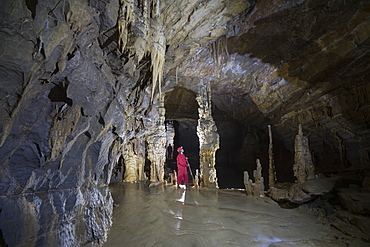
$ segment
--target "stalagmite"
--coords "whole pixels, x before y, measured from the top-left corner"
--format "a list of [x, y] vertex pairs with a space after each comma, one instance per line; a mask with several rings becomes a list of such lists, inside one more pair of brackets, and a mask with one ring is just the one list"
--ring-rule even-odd
[[304, 136], [303, 135], [301, 124], [299, 124], [299, 130], [297, 136], [296, 134], [295, 143], [295, 163], [293, 167], [294, 173], [295, 178], [296, 176], [296, 183], [302, 184], [303, 183], [308, 180], [315, 178], [314, 170], [314, 166], [312, 160], [311, 154], [309, 148], [308, 142], [308, 138]]
[[148, 148], [147, 153], [148, 151], [148, 158], [151, 162], [150, 173], [150, 182], [164, 182], [164, 168], [166, 153], [166, 131], [164, 122], [165, 118], [164, 97], [161, 97], [157, 103], [158, 116], [156, 122], [147, 138]]
[[253, 171], [254, 183], [253, 182], [249, 177], [249, 175], [248, 171], [244, 171], [244, 183], [247, 195], [260, 196], [264, 196], [265, 193], [264, 188], [265, 190], [264, 183], [264, 179], [262, 176], [262, 167], [258, 158], [256, 161], [257, 165], [257, 166], [256, 170]]
[[255, 182], [253, 190], [253, 195], [257, 196], [261, 196], [264, 195], [264, 179], [262, 176], [262, 167], [259, 159], [256, 160], [257, 166], [256, 170], [253, 171], [253, 174]]
[[196, 172], [195, 177], [193, 183], [193, 184], [195, 188], [199, 188], [199, 169], [196, 169]]
[[210, 81], [203, 83], [203, 81], [199, 83], [198, 94], [196, 98], [199, 106], [198, 110], [199, 116], [197, 130], [197, 134], [199, 138], [200, 149], [199, 153], [200, 157], [200, 182], [202, 187], [218, 188], [217, 175], [215, 167], [215, 154], [219, 147], [219, 135], [214, 121], [211, 113], [212, 107], [211, 96], [211, 92]]
[[172, 179], [173, 183], [174, 184], [176, 185], [177, 183], [177, 173], [175, 169], [173, 172], [173, 181]]
[[270, 188], [274, 186], [276, 182], [276, 173], [274, 161], [273, 146], [272, 140], [272, 136], [271, 125], [268, 125], [269, 139], [269, 175], [269, 186]]
[[124, 177], [124, 181], [129, 182], [134, 182], [138, 181], [143, 180], [145, 179], [144, 168], [144, 150], [143, 143], [140, 139], [136, 139], [130, 142], [129, 142], [124, 145], [124, 150], [122, 151], [125, 163], [125, 168], [126, 166]]
[[252, 188], [253, 181], [249, 178], [249, 174], [248, 171], [244, 171], [244, 183], [246, 191], [246, 194], [249, 195], [253, 195], [253, 186]]

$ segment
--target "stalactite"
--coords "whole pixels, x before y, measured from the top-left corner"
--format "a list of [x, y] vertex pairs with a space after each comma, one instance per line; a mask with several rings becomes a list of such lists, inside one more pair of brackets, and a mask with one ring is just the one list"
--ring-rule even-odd
[[128, 39], [128, 26], [133, 23], [135, 19], [134, 14], [134, 0], [121, 0], [120, 2], [120, 6], [117, 27], [118, 25], [118, 48], [122, 53], [126, 47]]
[[150, 27], [150, 7], [149, 0], [141, 0], [141, 5], [142, 9], [143, 10], [138, 12], [142, 14], [138, 16], [138, 21], [136, 24], [136, 30], [138, 30], [134, 44], [134, 51], [137, 64], [141, 61], [148, 49], [147, 44], [148, 46], [148, 39]]
[[213, 60], [215, 65], [218, 65], [218, 58], [216, 54], [216, 45], [214, 41], [211, 45], [211, 52], [213, 56]]
[[224, 42], [223, 46], [227, 56], [229, 56], [229, 54], [227, 46], [227, 39], [226, 35], [222, 37], [224, 37]]
[[152, 86], [151, 99], [153, 100], [154, 93], [158, 83], [159, 95], [161, 95], [161, 89], [163, 73], [164, 68], [165, 58], [166, 39], [163, 31], [163, 27], [156, 21], [152, 21], [152, 41], [153, 39], [151, 52], [152, 68]]
[[176, 80], [176, 85], [178, 85], [178, 67], [176, 67], [176, 79], [175, 82]]
[[127, 42], [128, 31], [127, 28], [127, 21], [125, 15], [127, 14], [126, 7], [122, 5], [123, 6], [120, 6], [118, 21], [118, 46], [117, 48], [122, 52], [123, 52], [126, 46]]

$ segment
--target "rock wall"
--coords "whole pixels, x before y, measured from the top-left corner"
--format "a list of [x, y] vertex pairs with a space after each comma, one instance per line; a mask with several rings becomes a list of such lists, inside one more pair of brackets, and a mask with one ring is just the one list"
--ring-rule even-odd
[[105, 60], [97, 38], [100, 26], [97, 14], [92, 7], [81, 1], [2, 1], [1, 15], [1, 58], [0, 63], [1, 105], [0, 124], [1, 128], [0, 167], [0, 225], [6, 245], [13, 246], [39, 245], [72, 246], [90, 243], [98, 245], [106, 239], [107, 231], [111, 223], [112, 199], [109, 192], [105, 186], [109, 184], [116, 150], [116, 146], [126, 119], [119, 116], [124, 107], [118, 92], [122, 89], [115, 79]]

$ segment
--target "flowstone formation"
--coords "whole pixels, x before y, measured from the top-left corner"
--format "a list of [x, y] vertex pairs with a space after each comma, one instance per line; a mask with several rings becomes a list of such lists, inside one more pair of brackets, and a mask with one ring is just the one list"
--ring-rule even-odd
[[164, 121], [165, 123], [165, 118], [164, 97], [162, 97], [158, 100], [158, 104], [157, 108], [158, 112], [158, 117], [154, 126], [147, 138], [148, 154], [148, 158], [151, 162], [150, 169], [150, 182], [164, 182], [164, 167], [166, 159], [166, 142], [167, 138], [165, 126]]
[[217, 128], [213, 119], [212, 114], [211, 89], [210, 81], [204, 81], [199, 83], [198, 94], [196, 98], [199, 106], [198, 110], [199, 116], [197, 130], [197, 134], [199, 138], [200, 152], [199, 150], [200, 162], [200, 179], [201, 187], [218, 188], [217, 175], [215, 167], [215, 156], [216, 152], [219, 148], [219, 136], [217, 132]]
[[123, 146], [123, 153], [125, 168], [124, 178], [123, 181], [128, 182], [134, 182], [143, 180], [147, 178], [144, 172], [145, 158], [145, 144], [143, 140], [135, 138], [131, 141], [127, 141]]

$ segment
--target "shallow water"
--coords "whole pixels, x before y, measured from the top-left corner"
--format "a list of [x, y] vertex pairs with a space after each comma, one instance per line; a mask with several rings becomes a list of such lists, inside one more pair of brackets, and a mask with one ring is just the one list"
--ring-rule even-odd
[[108, 233], [108, 239], [104, 246], [219, 246], [323, 246], [347, 246], [341, 241], [342, 237], [339, 232], [319, 223], [315, 216], [297, 209], [282, 209], [278, 205], [247, 196], [242, 191], [196, 189], [192, 188], [184, 189], [177, 189], [172, 185], [161, 185], [149, 188], [148, 184], [118, 183], [110, 186], [115, 206], [113, 212], [113, 224]]

